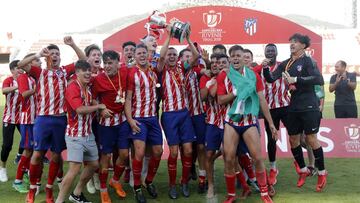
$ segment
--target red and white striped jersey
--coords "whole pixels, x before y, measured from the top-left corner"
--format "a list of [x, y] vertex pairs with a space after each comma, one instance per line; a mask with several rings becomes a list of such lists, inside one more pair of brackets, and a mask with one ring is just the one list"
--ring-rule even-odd
[[[249, 115], [244, 115], [239, 122], [235, 122], [231, 120], [228, 114], [229, 111], [233, 102], [233, 101], [226, 105], [226, 109], [224, 112], [224, 121], [231, 124], [235, 126], [247, 126], [252, 124], [256, 124], [257, 120], [257, 116], [255, 115], [247, 114]], [[221, 71], [217, 77], [217, 95], [219, 96], [228, 94], [232, 92], [233, 88], [232, 84], [225, 71]], [[256, 74], [256, 92], [263, 91], [264, 88], [260, 77], [257, 73], [253, 73]], [[237, 90], [240, 91], [242, 90]]]
[[92, 98], [91, 93], [88, 86], [83, 90], [80, 84], [77, 80], [73, 81], [67, 86], [65, 96], [67, 111], [67, 120], [66, 135], [72, 137], [84, 137], [92, 135], [92, 130], [91, 126], [92, 122], [92, 117], [93, 117], [92, 113], [86, 114], [77, 114], [76, 109], [82, 106], [90, 106], [92, 102]]
[[[223, 129], [224, 128], [223, 123], [223, 113], [222, 111], [223, 107], [219, 105], [217, 101], [217, 97], [212, 97], [209, 93], [205, 103], [207, 108], [206, 109], [206, 123], [209, 124], [215, 125], [221, 129]], [[212, 79], [212, 78], [205, 75], [203, 75], [200, 80], [200, 89], [207, 88], [206, 85], [206, 83]], [[211, 87], [214, 88], [214, 86]]]
[[[18, 91], [17, 89], [16, 91], [6, 94], [6, 99], [3, 117], [3, 123], [19, 124], [20, 119], [21, 101], [21, 96]], [[19, 85], [15, 79], [12, 76], [7, 78], [3, 81], [3, 85], [2, 88], [17, 86]]]
[[199, 115], [200, 114], [204, 113], [204, 109], [201, 101], [199, 83], [198, 78], [198, 74], [192, 69], [191, 69], [185, 73], [185, 87], [188, 104], [188, 108], [191, 116]]
[[114, 126], [119, 125], [123, 122], [127, 120], [126, 119], [124, 112], [123, 111], [120, 113], [114, 113], [112, 117], [106, 118], [99, 116], [99, 124], [103, 126]]
[[180, 66], [178, 66], [171, 68], [166, 65], [165, 66], [162, 72], [162, 111], [165, 112], [178, 111], [186, 108], [188, 103], [186, 95], [185, 86], [185, 80], [183, 68]]
[[32, 66], [30, 71], [30, 75], [35, 78], [38, 82], [37, 83], [36, 97], [37, 103], [37, 116], [48, 115], [58, 115], [62, 114], [66, 112], [65, 105], [65, 91], [67, 84], [67, 80], [71, 75], [75, 69], [74, 63], [69, 65], [65, 66], [50, 70], [51, 69], [40, 69], [42, 68]]
[[[258, 72], [262, 79], [264, 86], [264, 90], [263, 92], [269, 107], [269, 109], [273, 109], [278, 108], [289, 106], [290, 102], [290, 97], [288, 93], [288, 85], [287, 85], [285, 80], [281, 77], [279, 79], [272, 83], [267, 83], [263, 74], [263, 69], [261, 65], [254, 68], [254, 72]], [[269, 67], [270, 72], [273, 72], [278, 66], [281, 62], [275, 62], [277, 63], [273, 66]]]
[[134, 67], [129, 70], [128, 78], [128, 82], [127, 89], [133, 92], [132, 99], [132, 117], [137, 118], [152, 117], [157, 115], [156, 108], [157, 95], [156, 94], [156, 86], [158, 81], [156, 73], [152, 69], [148, 68], [144, 71], [137, 67]]
[[[34, 123], [36, 112], [35, 95], [32, 95], [27, 98], [20, 97], [22, 98], [22, 107], [20, 115], [20, 124], [34, 124]], [[22, 94], [27, 91], [36, 89], [35, 88], [35, 78], [31, 77], [26, 74], [20, 74], [17, 79], [18, 85], [19, 94]]]

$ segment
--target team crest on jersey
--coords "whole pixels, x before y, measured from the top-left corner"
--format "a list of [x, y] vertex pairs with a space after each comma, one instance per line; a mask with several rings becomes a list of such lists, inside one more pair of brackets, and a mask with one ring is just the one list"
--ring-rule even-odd
[[61, 77], [65, 74], [60, 70], [56, 70], [55, 73], [58, 77]]
[[301, 72], [302, 70], [302, 65], [298, 65], [296, 68], [298, 72]]

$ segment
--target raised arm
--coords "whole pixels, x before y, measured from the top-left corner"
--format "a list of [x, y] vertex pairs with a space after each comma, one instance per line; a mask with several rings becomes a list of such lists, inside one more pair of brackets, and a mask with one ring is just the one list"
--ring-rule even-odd
[[190, 67], [192, 67], [196, 65], [200, 56], [200, 55], [190, 38], [190, 33], [187, 33], [186, 38], [188, 42], [190, 49], [192, 53], [192, 60], [190, 62]]
[[283, 63], [279, 64], [279, 66], [272, 72], [270, 72], [269, 65], [267, 64], [270, 64], [270, 59], [264, 59], [262, 63], [263, 69], [263, 74], [265, 79], [268, 83], [272, 83], [274, 82], [281, 77], [282, 77], [282, 73], [284, 70]]
[[40, 52], [34, 55], [29, 56], [20, 61], [19, 60], [18, 67], [24, 70], [25, 72], [29, 73], [31, 68], [31, 66], [29, 64], [34, 60], [38, 58], [49, 56], [50, 53], [48, 49], [47, 48], [43, 48]]
[[160, 51], [160, 55], [159, 60], [157, 67], [158, 72], [162, 72], [163, 69], [165, 65], [165, 60], [166, 54], [168, 50], [171, 38], [171, 32], [169, 31], [168, 30], [168, 34], [166, 39]]
[[74, 50], [77, 55], [80, 61], [81, 60], [86, 60], [87, 58], [84, 52], [76, 45], [71, 36], [67, 36], [65, 37], [64, 38], [64, 43], [69, 46]]

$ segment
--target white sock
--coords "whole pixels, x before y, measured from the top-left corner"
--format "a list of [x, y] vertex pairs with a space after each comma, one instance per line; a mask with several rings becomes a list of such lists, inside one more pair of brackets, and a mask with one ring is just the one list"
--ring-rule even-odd
[[270, 168], [272, 169], [276, 169], [276, 161], [272, 162], [270, 162]]

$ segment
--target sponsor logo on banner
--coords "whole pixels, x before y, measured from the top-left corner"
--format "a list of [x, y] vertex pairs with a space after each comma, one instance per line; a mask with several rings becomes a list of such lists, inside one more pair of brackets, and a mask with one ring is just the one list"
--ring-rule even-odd
[[349, 140], [347, 140], [343, 143], [347, 152], [360, 152], [360, 126], [358, 126], [354, 124], [350, 124], [349, 126], [345, 126], [344, 128], [345, 134]]
[[217, 12], [213, 10], [208, 11], [210, 12], [204, 13], [203, 14], [202, 19], [203, 17], [203, 23], [208, 27], [201, 30], [200, 33], [202, 37], [203, 41], [217, 42], [222, 40], [222, 34], [226, 32], [222, 30], [224, 29], [215, 28], [221, 23], [222, 19], [222, 14], [221, 12]]
[[244, 24], [244, 29], [247, 34], [251, 36], [255, 35], [257, 30], [257, 19], [255, 18], [247, 18], [249, 19], [245, 19]]

